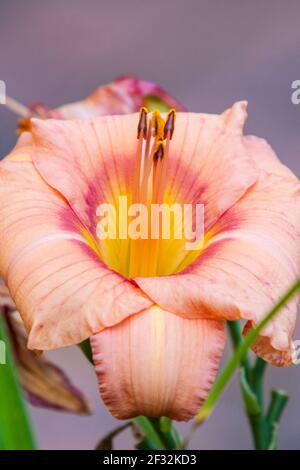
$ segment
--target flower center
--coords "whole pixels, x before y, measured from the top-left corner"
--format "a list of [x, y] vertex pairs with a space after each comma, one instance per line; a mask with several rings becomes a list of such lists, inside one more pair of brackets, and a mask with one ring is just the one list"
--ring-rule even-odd
[[[130, 194], [120, 195], [117, 206], [110, 207], [106, 204], [97, 209], [97, 214], [100, 218], [97, 227], [97, 235], [102, 260], [111, 268], [129, 278], [155, 276], [162, 276], [175, 273], [182, 270], [197, 257], [202, 248], [203, 242], [203, 224], [197, 228], [199, 232], [192, 232], [195, 220], [195, 210], [187, 204], [179, 204], [174, 195], [168, 177], [168, 159], [171, 143], [175, 128], [176, 113], [174, 109], [169, 110], [164, 120], [159, 111], [148, 112], [146, 108], [141, 108], [137, 128], [137, 143], [135, 165], [131, 183]], [[186, 241], [191, 239], [191, 232], [197, 238], [192, 247]]]

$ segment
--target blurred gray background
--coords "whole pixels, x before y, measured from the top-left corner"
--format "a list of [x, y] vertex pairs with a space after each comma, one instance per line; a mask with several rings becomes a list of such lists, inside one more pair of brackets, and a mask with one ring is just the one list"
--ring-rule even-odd
[[[192, 111], [221, 112], [234, 101], [246, 98], [249, 102], [249, 118], [246, 130], [268, 139], [282, 160], [300, 176], [300, 107], [291, 103], [291, 82], [300, 78], [300, 0], [154, 0], [150, 1], [138, 0], [0, 0], [0, 79], [6, 82], [8, 94], [26, 104], [39, 101], [53, 107], [82, 98], [99, 86], [121, 75], [130, 74], [159, 83]], [[94, 404], [94, 414], [90, 417], [75, 417], [67, 414], [30, 408], [41, 449], [89, 449], [117, 423], [105, 409], [98, 395], [94, 373], [76, 347], [54, 352], [48, 355], [63, 367], [86, 393]], [[191, 447], [205, 449], [251, 449], [250, 437], [236, 378], [227, 390], [209, 421], [194, 437]], [[269, 368], [267, 375], [267, 387], [278, 386], [290, 391], [292, 397], [282, 420], [280, 442], [281, 449], [300, 449], [300, 365], [287, 370]], [[15, 141], [16, 117], [0, 105], [0, 158], [8, 153]], [[116, 441], [119, 448], [131, 448], [132, 442], [129, 432]], [[186, 432], [190, 425], [180, 425], [181, 431]]]

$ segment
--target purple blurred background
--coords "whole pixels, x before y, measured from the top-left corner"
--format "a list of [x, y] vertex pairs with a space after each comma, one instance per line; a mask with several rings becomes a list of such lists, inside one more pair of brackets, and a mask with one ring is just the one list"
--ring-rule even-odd
[[[8, 94], [26, 104], [39, 100], [51, 107], [77, 100], [87, 95], [97, 87], [121, 75], [133, 74], [140, 78], [157, 82], [191, 110], [207, 112], [221, 112], [234, 101], [246, 98], [249, 102], [249, 118], [246, 130], [268, 139], [282, 160], [300, 176], [300, 107], [291, 103], [291, 82], [300, 78], [300, 0], [254, 0], [250, 1], [230, 0], [153, 0], [148, 2], [139, 0], [43, 0], [0, 0], [0, 79], [6, 82]], [[94, 404], [95, 413], [90, 417], [75, 417], [67, 414], [30, 408], [41, 449], [91, 449], [99, 439], [117, 423], [105, 409], [98, 395], [94, 373], [76, 348], [69, 349], [53, 352], [48, 355], [67, 370], [75, 382], [84, 390]], [[236, 378], [227, 390], [210, 420], [194, 437], [191, 447], [205, 449], [251, 449], [251, 442]], [[300, 396], [300, 365], [287, 370], [268, 368], [267, 385], [286, 388], [292, 396], [281, 425], [280, 444], [281, 449], [300, 449], [300, 413], [298, 400]], [[0, 105], [0, 158], [7, 154], [15, 141], [15, 116]], [[126, 449], [132, 446], [131, 434], [125, 433], [117, 442], [119, 448]], [[185, 433], [190, 425], [179, 425]], [[300, 339], [299, 327], [296, 337]]]

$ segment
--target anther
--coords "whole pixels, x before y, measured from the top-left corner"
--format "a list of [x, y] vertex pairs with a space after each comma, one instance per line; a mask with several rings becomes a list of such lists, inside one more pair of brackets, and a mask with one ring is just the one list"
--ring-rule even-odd
[[145, 140], [147, 137], [147, 118], [148, 112], [147, 108], [143, 107], [140, 110], [139, 116], [139, 120], [137, 128], [137, 138], [140, 139], [141, 135], [142, 135]]
[[164, 127], [165, 123], [161, 116], [160, 112], [158, 110], [154, 110], [152, 114], [152, 121], [153, 135], [154, 137], [158, 137], [159, 139], [163, 139]]
[[153, 158], [155, 162], [159, 160], [159, 159], [163, 159], [164, 155], [164, 144], [162, 139], [159, 139], [157, 142], [156, 146], [154, 150]]
[[167, 115], [166, 122], [164, 128], [164, 139], [166, 139], [169, 135], [169, 137], [171, 141], [174, 131], [175, 125], [176, 113], [175, 109], [171, 109], [168, 113]]

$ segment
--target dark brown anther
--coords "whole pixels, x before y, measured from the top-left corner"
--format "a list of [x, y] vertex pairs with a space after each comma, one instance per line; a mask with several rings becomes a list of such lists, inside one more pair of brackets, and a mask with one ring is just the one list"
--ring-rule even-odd
[[162, 140], [159, 140], [156, 145], [155, 152], [154, 150], [153, 158], [155, 162], [159, 160], [159, 159], [163, 159], [164, 155], [164, 145]]
[[142, 135], [145, 140], [147, 137], [147, 118], [148, 110], [144, 107], [140, 109], [139, 120], [137, 130], [137, 138], [140, 139], [141, 135]]
[[168, 112], [167, 116], [166, 121], [164, 128], [164, 139], [166, 139], [169, 135], [169, 137], [171, 141], [174, 132], [176, 115], [176, 111], [173, 109], [172, 109]]

